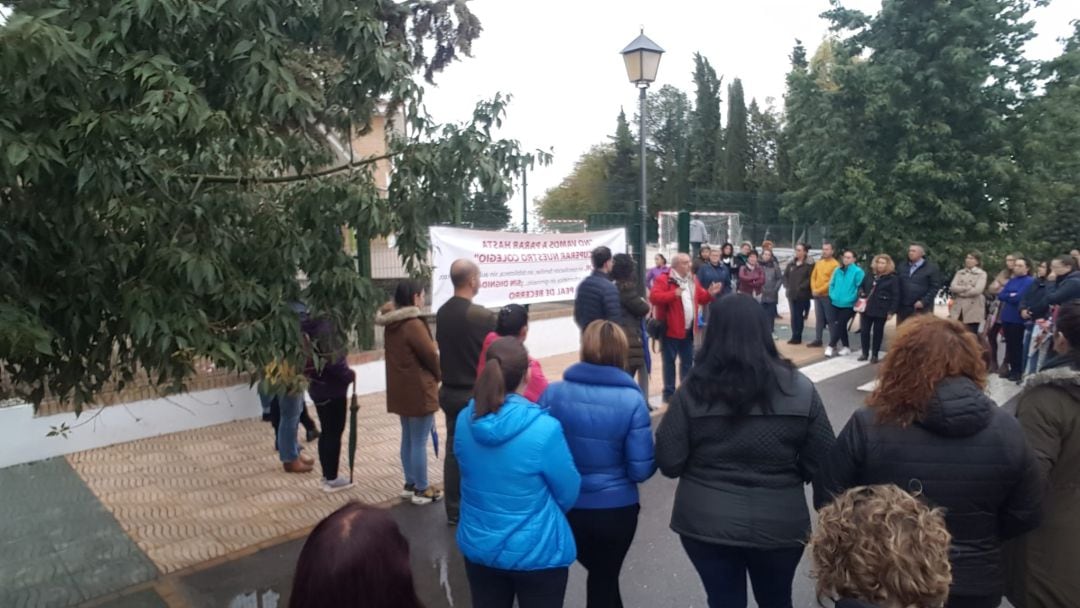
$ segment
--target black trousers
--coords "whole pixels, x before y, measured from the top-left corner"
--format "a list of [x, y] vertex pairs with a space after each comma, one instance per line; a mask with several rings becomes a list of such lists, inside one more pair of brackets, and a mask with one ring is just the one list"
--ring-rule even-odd
[[455, 524], [459, 519], [461, 497], [460, 488], [460, 468], [454, 452], [455, 431], [458, 414], [465, 408], [472, 397], [472, 390], [449, 387], [444, 385], [439, 390], [439, 404], [446, 417], [446, 429], [444, 467], [444, 505], [448, 521]]
[[850, 342], [848, 332], [848, 325], [854, 314], [853, 308], [846, 308], [834, 307], [834, 314], [830, 329], [830, 347], [836, 347], [840, 342], [845, 347], [850, 347]]
[[681, 540], [688, 556], [699, 574], [706, 591], [709, 608], [745, 608], [747, 604], [747, 592], [746, 583], [748, 574], [756, 602], [760, 608], [792, 608], [792, 582], [803, 553], [803, 546], [777, 549], [761, 549], [712, 544], [682, 536]]
[[575, 537], [578, 560], [588, 572], [586, 608], [622, 608], [619, 580], [622, 565], [636, 533], [640, 505], [635, 504], [625, 507], [606, 509], [573, 509], [566, 514]]
[[518, 608], [563, 608], [569, 567], [530, 571], [513, 571], [496, 569], [473, 563], [466, 559], [465, 564], [471, 592], [473, 608], [513, 608], [516, 596]]
[[981, 596], [950, 596], [947, 601], [945, 608], [997, 608], [1001, 605], [1002, 599], [1002, 595]]
[[1023, 365], [1023, 345], [1025, 329], [1024, 324], [1002, 323], [1006, 345], [1006, 360], [1009, 365], [1009, 369], [1010, 377], [1018, 378], [1022, 375]]
[[341, 397], [315, 404], [316, 410], [322, 425], [322, 432], [318, 440], [318, 452], [324, 479], [332, 480], [337, 478], [340, 461], [342, 439], [347, 413], [347, 397]]
[[863, 356], [868, 356], [872, 353], [875, 357], [879, 354], [883, 341], [884, 331], [887, 318], [868, 317], [865, 313], [862, 315], [860, 336]]

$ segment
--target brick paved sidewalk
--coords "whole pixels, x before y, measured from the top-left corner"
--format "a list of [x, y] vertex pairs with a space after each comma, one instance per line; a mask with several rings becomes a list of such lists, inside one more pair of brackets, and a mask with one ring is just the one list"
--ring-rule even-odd
[[[284, 474], [274, 450], [271, 425], [255, 418], [76, 453], [63, 458], [0, 470], [5, 492], [0, 493], [0, 507], [15, 514], [16, 533], [0, 555], [0, 606], [67, 606], [90, 600], [191, 567], [228, 560], [306, 533], [318, 521], [350, 499], [381, 505], [397, 500], [402, 481], [399, 460], [399, 417], [386, 413], [384, 392], [360, 397], [358, 445], [355, 469], [356, 488], [334, 494], [322, 493], [320, 467], [307, 474]], [[540, 359], [546, 374], [550, 379], [560, 379], [565, 369], [579, 359], [575, 352]], [[779, 343], [782, 352], [800, 366], [821, 357], [821, 350]], [[429, 474], [432, 484], [442, 484], [442, 464], [429, 449]], [[655, 355], [650, 394], [662, 391], [659, 355]], [[445, 419], [436, 415], [440, 439], [445, 443]], [[347, 457], [343, 452], [341, 471], [347, 470]], [[308, 453], [315, 454], [315, 444], [306, 444]], [[441, 504], [415, 508], [442, 509]], [[783, 338], [787, 327], [778, 327]], [[18, 495], [8, 489], [25, 491]]]

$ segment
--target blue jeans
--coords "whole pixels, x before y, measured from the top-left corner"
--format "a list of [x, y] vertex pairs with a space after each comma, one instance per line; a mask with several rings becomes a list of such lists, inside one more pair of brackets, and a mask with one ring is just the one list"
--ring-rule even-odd
[[304, 408], [304, 396], [302, 393], [297, 395], [278, 395], [278, 400], [280, 411], [280, 418], [277, 430], [277, 442], [280, 460], [284, 463], [293, 462], [299, 457], [300, 449], [297, 432], [301, 414]]
[[815, 342], [823, 342], [824, 331], [827, 326], [831, 328], [834, 321], [835, 310], [828, 296], [823, 297], [814, 297], [816, 324]]
[[264, 419], [270, 416], [273, 402], [274, 400], [274, 396], [266, 394], [261, 390], [257, 391], [260, 402]]
[[400, 454], [406, 485], [411, 486], [418, 491], [425, 491], [428, 487], [427, 462], [426, 445], [434, 424], [434, 414], [416, 417], [408, 416], [400, 416], [402, 432]]
[[681, 540], [687, 554], [701, 578], [706, 591], [709, 608], [745, 608], [747, 604], [746, 578], [748, 572], [756, 601], [760, 608], [792, 608], [792, 582], [803, 552], [803, 547], [772, 549], [759, 549], [706, 543], [683, 536]]
[[768, 328], [771, 335], [775, 330], [775, 321], [778, 310], [778, 302], [773, 302], [767, 303], [763, 302], [762, 305], [768, 320]]
[[694, 352], [694, 343], [692, 333], [689, 329], [685, 338], [677, 339], [665, 336], [662, 341], [663, 369], [663, 379], [664, 383], [663, 396], [666, 400], [673, 395], [676, 389], [676, 357], [680, 364], [679, 381], [684, 382], [692, 367]]
[[797, 342], [801, 342], [805, 326], [805, 317], [809, 312], [811, 305], [811, 300], [789, 300], [789, 305], [791, 318], [792, 340]]

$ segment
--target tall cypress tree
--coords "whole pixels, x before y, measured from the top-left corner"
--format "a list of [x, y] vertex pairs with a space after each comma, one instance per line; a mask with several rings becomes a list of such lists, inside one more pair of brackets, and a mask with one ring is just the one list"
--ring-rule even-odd
[[725, 135], [725, 143], [723, 165], [723, 186], [725, 190], [736, 192], [745, 192], [747, 188], [747, 167], [750, 155], [747, 128], [747, 112], [741, 80], [736, 77], [728, 89], [727, 125], [724, 131]]
[[689, 180], [692, 188], [714, 188], [717, 163], [717, 142], [719, 138], [721, 126], [720, 103], [720, 91], [721, 81], [708, 60], [699, 53], [694, 54], [695, 69], [694, 73], [695, 95], [695, 104], [691, 116], [690, 153], [690, 163]]
[[631, 133], [624, 110], [621, 109], [617, 119], [617, 126], [613, 141], [614, 154], [608, 173], [608, 190], [609, 210], [613, 212], [632, 212], [635, 208], [635, 201], [640, 200], [639, 172], [636, 161], [636, 147], [635, 140]]

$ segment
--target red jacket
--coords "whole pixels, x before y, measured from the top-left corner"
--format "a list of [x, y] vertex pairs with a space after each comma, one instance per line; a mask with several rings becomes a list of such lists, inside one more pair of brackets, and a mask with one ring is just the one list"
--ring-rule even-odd
[[[665, 321], [667, 327], [666, 336], [673, 339], [682, 339], [686, 337], [686, 324], [685, 313], [681, 297], [676, 295], [677, 283], [670, 278], [670, 269], [660, 275], [654, 282], [649, 299], [655, 307], [655, 316], [658, 320]], [[699, 307], [710, 303], [714, 298], [702, 287], [695, 277], [691, 277], [692, 283], [695, 290], [694, 307], [694, 318], [691, 322], [691, 327], [695, 332], [697, 326], [696, 319]]]

